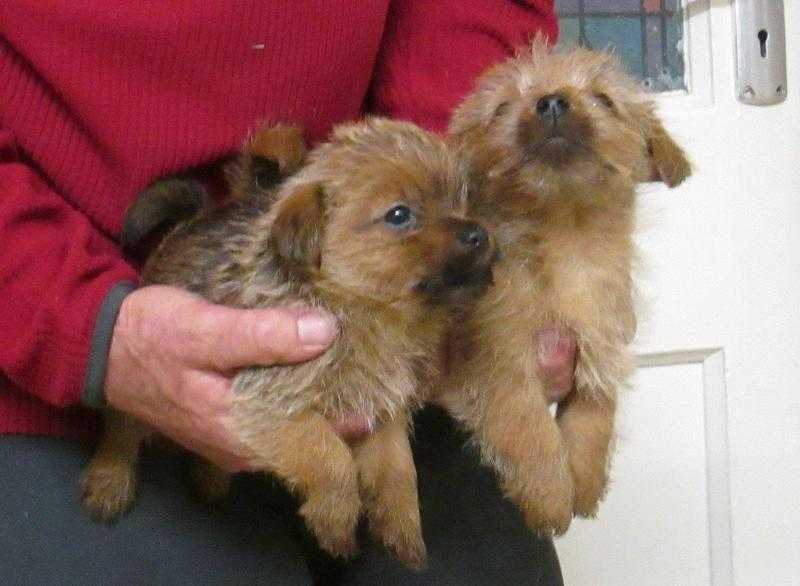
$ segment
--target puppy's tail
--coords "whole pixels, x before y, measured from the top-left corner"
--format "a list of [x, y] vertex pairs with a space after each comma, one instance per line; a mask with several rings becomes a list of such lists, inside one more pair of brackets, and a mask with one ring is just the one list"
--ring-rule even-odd
[[173, 177], [157, 181], [142, 191], [127, 212], [120, 237], [120, 242], [126, 251], [133, 252], [145, 242], [164, 234], [178, 223], [192, 218], [208, 205], [209, 197], [205, 189], [198, 181], [185, 177]]

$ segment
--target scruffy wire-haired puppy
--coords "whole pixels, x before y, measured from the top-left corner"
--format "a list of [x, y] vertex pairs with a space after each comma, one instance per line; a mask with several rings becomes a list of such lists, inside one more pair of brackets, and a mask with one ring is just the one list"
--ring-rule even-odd
[[[574, 514], [593, 517], [606, 488], [618, 388], [626, 382], [632, 363], [627, 347], [636, 329], [632, 285], [635, 185], [654, 179], [675, 187], [691, 174], [689, 162], [654, 114], [652, 103], [639, 86], [624, 74], [615, 56], [579, 49], [565, 54], [550, 54], [540, 38], [529, 51], [488, 70], [454, 114], [449, 133], [472, 164], [477, 187], [471, 197], [470, 214], [494, 229], [501, 261], [495, 267], [494, 285], [454, 335], [452, 372], [443, 401], [452, 413], [472, 430], [485, 458], [498, 472], [507, 495], [520, 506], [529, 525], [544, 534], [565, 532]], [[574, 331], [578, 345], [574, 392], [552, 418], [537, 367], [537, 331], [554, 326]]]
[[[494, 247], [484, 227], [466, 219], [466, 188], [461, 163], [440, 139], [410, 124], [373, 119], [336, 128], [330, 141], [310, 152], [306, 165], [268, 197], [243, 197], [218, 210], [205, 210], [174, 228], [149, 259], [143, 272], [143, 282], [180, 286], [222, 305], [253, 308], [299, 303], [327, 309], [339, 318], [340, 335], [323, 356], [295, 366], [251, 367], [236, 375], [233, 416], [239, 434], [260, 469], [277, 474], [305, 499], [300, 511], [322, 548], [335, 555], [350, 555], [356, 550], [355, 529], [363, 506], [372, 533], [409, 566], [422, 567], [426, 556], [420, 525], [415, 470], [407, 436], [410, 410], [426, 399], [425, 391], [438, 372], [441, 343], [454, 305], [466, 303], [490, 281]], [[113, 518], [133, 503], [139, 444], [149, 431], [126, 416], [109, 411], [105, 435], [83, 479], [84, 504], [96, 517]], [[368, 421], [374, 432], [351, 448], [335, 432], [331, 422], [350, 417]], [[198, 476], [208, 492], [225, 492], [225, 476], [207, 463]]]

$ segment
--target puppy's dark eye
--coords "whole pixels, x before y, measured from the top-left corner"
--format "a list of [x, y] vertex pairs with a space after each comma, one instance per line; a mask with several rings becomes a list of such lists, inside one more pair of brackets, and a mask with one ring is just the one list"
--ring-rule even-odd
[[384, 214], [384, 221], [394, 227], [399, 228], [404, 228], [410, 226], [413, 222], [415, 218], [414, 214], [408, 206], [402, 205], [396, 205]]
[[614, 103], [608, 95], [604, 93], [599, 93], [594, 95], [596, 96], [598, 102], [606, 108], [610, 110], [614, 110]]

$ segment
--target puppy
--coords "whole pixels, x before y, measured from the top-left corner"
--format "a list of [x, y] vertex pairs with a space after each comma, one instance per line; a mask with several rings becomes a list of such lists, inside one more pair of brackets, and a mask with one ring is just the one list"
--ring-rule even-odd
[[[631, 271], [635, 256], [633, 234], [636, 183], [658, 179], [673, 188], [690, 175], [690, 164], [655, 116], [652, 103], [635, 82], [626, 76], [614, 56], [580, 49], [566, 54], [549, 54], [543, 41], [535, 40], [530, 51], [488, 70], [453, 115], [449, 134], [472, 165], [476, 187], [471, 194], [470, 214], [494, 229], [501, 260], [495, 268], [495, 284], [452, 336], [452, 371], [442, 403], [472, 430], [486, 460], [497, 470], [507, 495], [520, 507], [529, 526], [545, 534], [561, 534], [567, 529], [574, 514], [593, 517], [606, 488], [618, 390], [624, 384], [633, 366], [627, 347], [636, 329]], [[578, 340], [574, 390], [552, 418], [537, 365], [537, 333], [554, 326], [573, 331]]]
[[[438, 374], [442, 336], [450, 321], [450, 306], [466, 302], [489, 283], [494, 256], [491, 238], [482, 226], [466, 219], [466, 187], [460, 163], [440, 139], [409, 124], [375, 119], [336, 128], [331, 141], [310, 152], [306, 165], [268, 197], [243, 197], [220, 209], [206, 211], [174, 228], [147, 262], [143, 282], [181, 286], [216, 303], [245, 308], [298, 304], [325, 308], [339, 318], [340, 334], [329, 350], [318, 358], [296, 366], [252, 367], [239, 372], [234, 381], [236, 396], [232, 414], [238, 433], [259, 468], [278, 475], [305, 499], [300, 511], [323, 549], [344, 557], [355, 552], [355, 529], [363, 506], [372, 533], [409, 566], [422, 567], [426, 555], [420, 527], [415, 471], [408, 440], [409, 411], [425, 400], [430, 381]], [[85, 506], [99, 518], [113, 518], [132, 504], [139, 444], [149, 431], [123, 414], [109, 412], [106, 432], [83, 480]], [[356, 417], [375, 431], [351, 449], [335, 432], [331, 422]], [[228, 481], [208, 463], [198, 473], [207, 493], [225, 493]]]

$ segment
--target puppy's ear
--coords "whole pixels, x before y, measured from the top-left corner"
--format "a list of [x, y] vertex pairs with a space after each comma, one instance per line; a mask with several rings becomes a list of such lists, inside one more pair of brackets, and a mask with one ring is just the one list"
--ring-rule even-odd
[[325, 221], [324, 193], [321, 184], [314, 182], [289, 186], [279, 196], [273, 207], [273, 216], [269, 235], [268, 244], [277, 260], [286, 267], [295, 270], [303, 270], [319, 268], [320, 264]]
[[642, 181], [661, 181], [671, 188], [680, 184], [692, 174], [692, 167], [685, 153], [664, 128], [661, 122], [652, 114], [648, 114], [645, 135], [649, 159], [649, 168], [643, 177], [638, 178]]

